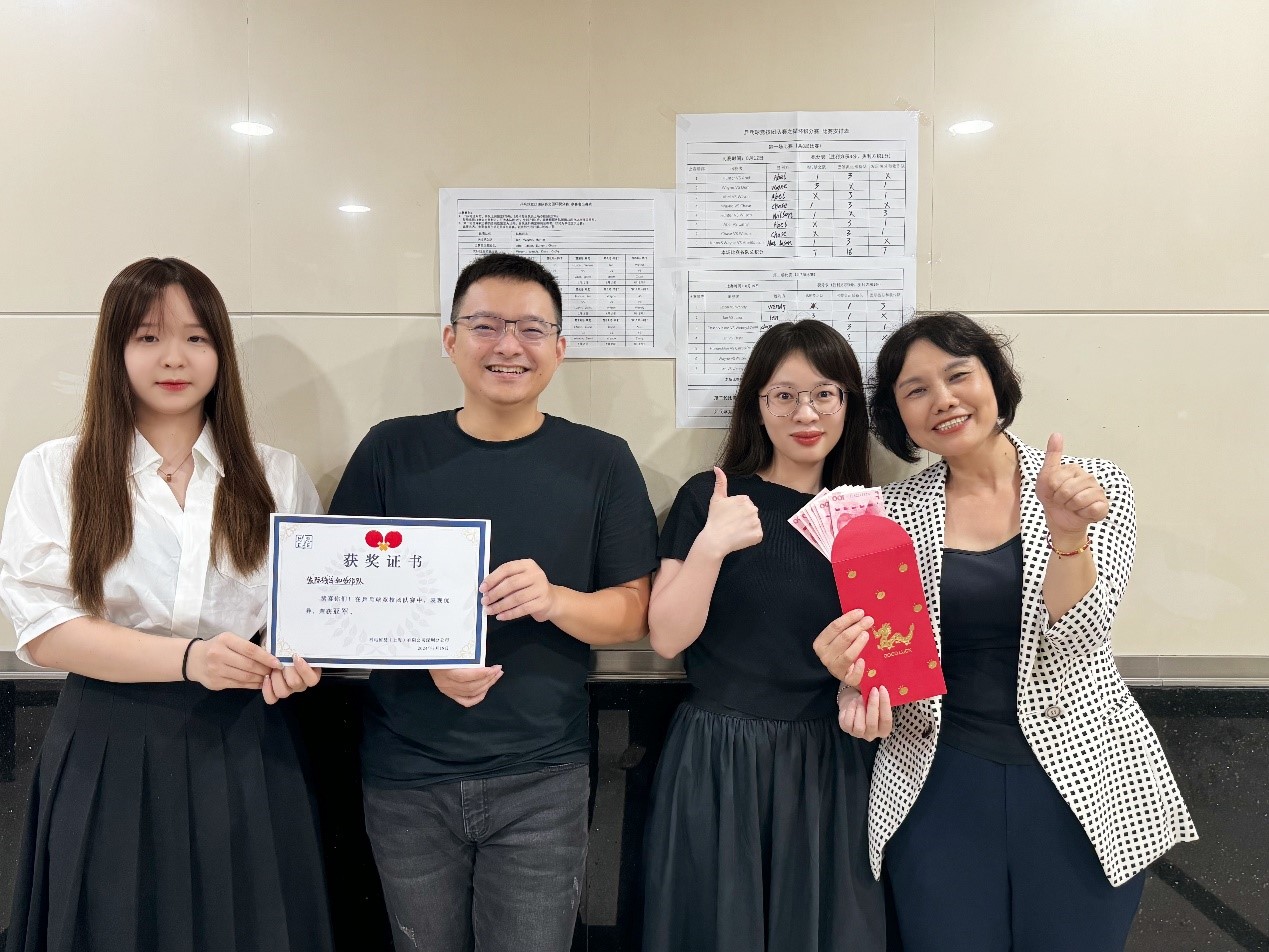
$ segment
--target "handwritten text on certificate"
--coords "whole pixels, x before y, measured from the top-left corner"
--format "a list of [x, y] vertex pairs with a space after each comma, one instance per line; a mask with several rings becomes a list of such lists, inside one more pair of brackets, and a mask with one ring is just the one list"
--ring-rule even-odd
[[467, 666], [484, 664], [485, 616], [477, 588], [488, 571], [489, 522], [482, 520], [420, 519], [273, 514], [270, 561], [271, 579], [269, 651], [285, 660], [295, 653], [318, 665], [361, 668]]
[[673, 246], [674, 194], [667, 189], [446, 189], [440, 191], [441, 315], [448, 321], [457, 274], [472, 260], [493, 252], [514, 253], [537, 261], [551, 272], [560, 286], [564, 305], [563, 335], [567, 340], [570, 357], [673, 357], [673, 320], [674, 292], [670, 281], [658, 267], [658, 257], [669, 254]]

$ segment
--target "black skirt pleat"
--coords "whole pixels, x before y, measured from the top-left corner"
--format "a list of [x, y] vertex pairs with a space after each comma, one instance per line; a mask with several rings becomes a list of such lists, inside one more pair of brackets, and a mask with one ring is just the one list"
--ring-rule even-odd
[[67, 680], [37, 765], [21, 848], [8, 941], [9, 952], [149, 952], [240, 952], [267, 948], [274, 952], [323, 952], [332, 948], [314, 803], [304, 779], [285, 705], [267, 706], [257, 691], [210, 692], [196, 684], [114, 684], [71, 675]]
[[882, 889], [870, 873], [867, 850], [867, 809], [872, 749], [842, 733], [834, 718], [810, 721], [781, 721], [719, 713], [687, 702], [678, 709], [658, 768], [646, 838], [644, 952], [885, 952], [885, 920]]

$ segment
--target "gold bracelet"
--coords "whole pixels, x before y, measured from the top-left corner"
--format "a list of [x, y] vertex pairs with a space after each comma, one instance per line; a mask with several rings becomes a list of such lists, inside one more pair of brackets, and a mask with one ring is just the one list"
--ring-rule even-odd
[[1048, 535], [1048, 548], [1056, 554], [1060, 558], [1064, 558], [1073, 557], [1081, 554], [1090, 549], [1090, 540], [1087, 533], [1083, 544], [1078, 548], [1072, 551], [1064, 552], [1058, 549], [1054, 544], [1052, 534]]

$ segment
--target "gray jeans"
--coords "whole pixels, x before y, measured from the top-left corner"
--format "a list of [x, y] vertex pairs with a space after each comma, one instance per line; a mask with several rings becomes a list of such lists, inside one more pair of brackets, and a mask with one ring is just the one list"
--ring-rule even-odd
[[366, 826], [381, 880], [397, 952], [566, 952], [571, 948], [585, 864], [589, 778], [586, 765], [557, 765], [519, 775], [451, 782], [417, 789], [379, 789], [363, 786]]

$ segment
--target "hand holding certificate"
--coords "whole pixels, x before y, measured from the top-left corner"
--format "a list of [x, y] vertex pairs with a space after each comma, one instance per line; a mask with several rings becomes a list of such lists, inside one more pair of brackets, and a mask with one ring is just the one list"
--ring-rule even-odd
[[485, 520], [423, 519], [273, 514], [271, 530], [268, 650], [285, 663], [297, 654], [316, 666], [357, 668], [421, 668], [475, 666], [484, 664], [486, 619], [478, 589], [488, 572], [489, 523]]

